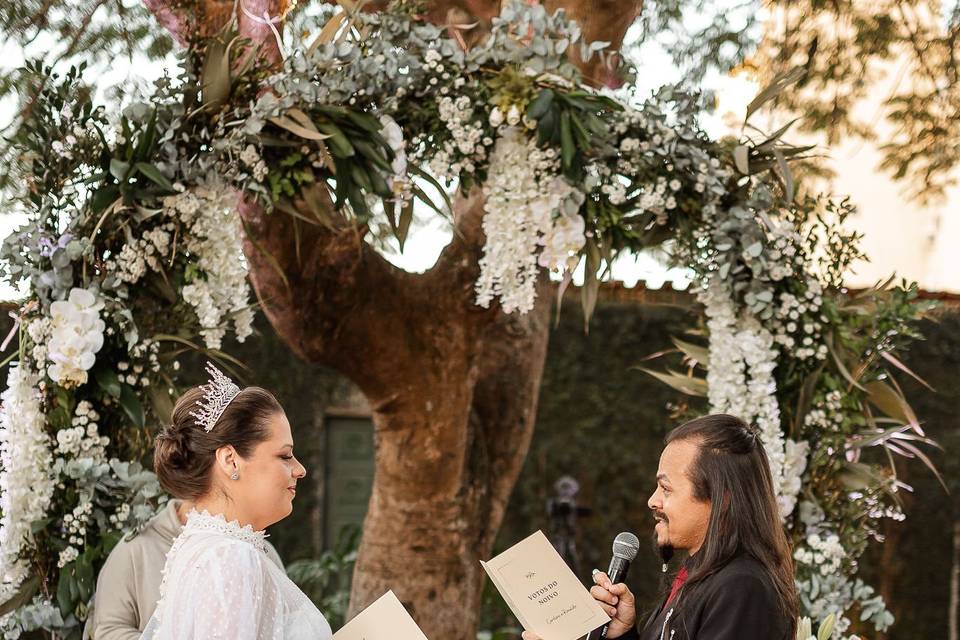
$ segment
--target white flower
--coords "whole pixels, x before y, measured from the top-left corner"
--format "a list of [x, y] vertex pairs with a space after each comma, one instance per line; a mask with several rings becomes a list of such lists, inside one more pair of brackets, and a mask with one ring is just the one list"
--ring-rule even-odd
[[738, 317], [729, 284], [715, 275], [698, 296], [705, 307], [710, 335], [708, 375], [708, 394], [712, 412], [733, 414], [758, 428], [769, 461], [773, 483], [783, 510], [795, 503], [796, 493], [783, 497], [783, 489], [799, 489], [792, 480], [784, 483], [785, 444], [780, 422], [780, 413], [776, 395], [776, 383], [773, 373], [777, 363], [777, 352], [774, 346], [774, 337], [757, 319], [749, 315]]
[[32, 320], [26, 327], [27, 332], [33, 342], [38, 345], [46, 342], [50, 334], [51, 328], [51, 320], [47, 317], [43, 317]]
[[60, 429], [56, 435], [57, 445], [55, 453], [66, 458], [89, 458], [98, 462], [106, 459], [105, 447], [109, 442], [109, 438], [99, 436], [97, 422], [99, 415], [88, 401], [82, 401], [77, 406], [72, 422], [73, 427]]
[[121, 250], [116, 259], [112, 264], [121, 281], [133, 284], [137, 282], [147, 271], [147, 264], [144, 255], [137, 249], [141, 241], [136, 241], [132, 244], [126, 244]]
[[[430, 171], [438, 177], [448, 179], [457, 178], [461, 170], [472, 172], [475, 168], [475, 163], [486, 158], [487, 150], [483, 143], [484, 135], [484, 126], [474, 118], [474, 109], [468, 96], [461, 96], [455, 99], [445, 95], [438, 102], [439, 117], [452, 135], [452, 140], [447, 140], [441, 145], [435, 145], [431, 150], [428, 164]], [[473, 163], [473, 168], [468, 164]]]
[[390, 185], [397, 197], [403, 200], [407, 199], [410, 189], [410, 183], [408, 175], [408, 164], [402, 128], [391, 117], [384, 115], [379, 118], [382, 126], [382, 133], [388, 145], [394, 153], [394, 157], [391, 168], [393, 173], [390, 180]]
[[574, 269], [579, 261], [579, 253], [586, 241], [585, 232], [585, 220], [578, 214], [562, 215], [554, 220], [552, 227], [547, 231], [541, 241], [544, 247], [538, 259], [538, 264], [549, 269], [557, 269], [562, 271]]
[[75, 386], [87, 382], [87, 372], [95, 362], [95, 355], [103, 345], [105, 324], [98, 316], [103, 304], [92, 292], [75, 287], [70, 293], [68, 300], [55, 301], [51, 305], [51, 337], [48, 346], [48, 358], [52, 364], [48, 367], [47, 374], [57, 383], [66, 387]]
[[21, 551], [34, 540], [30, 525], [45, 516], [54, 490], [54, 483], [51, 472], [53, 461], [44, 427], [45, 418], [41, 410], [38, 375], [15, 363], [10, 368], [0, 410], [0, 601], [7, 601], [29, 573], [28, 561], [20, 557]]
[[[481, 273], [476, 286], [478, 305], [486, 307], [497, 297], [504, 311], [525, 313], [533, 308], [538, 267], [537, 253], [546, 236], [554, 229], [553, 218], [563, 201], [574, 193], [574, 189], [558, 176], [558, 159], [549, 157], [538, 149], [534, 140], [516, 128], [508, 128], [497, 142], [491, 156], [488, 178], [483, 187], [485, 198], [483, 224], [486, 242], [480, 264]], [[575, 234], [571, 229], [566, 241]]]
[[504, 116], [502, 112], [499, 107], [494, 107], [491, 111], [489, 115], [489, 121], [490, 125], [494, 127], [498, 127], [503, 124], [504, 120]]
[[239, 159], [243, 164], [251, 168], [255, 167], [261, 159], [256, 147], [252, 144], [248, 144], [240, 154]]
[[[247, 281], [247, 266], [242, 251], [242, 227], [236, 211], [236, 193], [226, 185], [218, 182], [211, 182], [167, 199], [164, 203], [171, 217], [178, 217], [190, 227], [186, 239], [186, 250], [194, 257], [202, 275], [183, 287], [181, 293], [184, 300], [194, 308], [200, 324], [202, 336], [207, 348], [220, 348], [228, 319], [232, 318], [237, 338], [240, 342], [252, 333], [253, 314], [249, 307], [250, 290]], [[131, 373], [129, 383], [135, 385], [139, 379]]]
[[520, 123], [522, 115], [520, 110], [517, 105], [511, 105], [511, 106], [506, 117], [506, 121], [508, 125], [512, 126], [516, 126]]
[[58, 567], [62, 568], [79, 557], [79, 552], [74, 546], [69, 546], [59, 553]]
[[785, 442], [785, 454], [778, 496], [781, 517], [785, 519], [790, 516], [796, 506], [797, 500], [802, 484], [802, 476], [806, 469], [810, 443], [806, 441], [797, 442], [787, 438]]

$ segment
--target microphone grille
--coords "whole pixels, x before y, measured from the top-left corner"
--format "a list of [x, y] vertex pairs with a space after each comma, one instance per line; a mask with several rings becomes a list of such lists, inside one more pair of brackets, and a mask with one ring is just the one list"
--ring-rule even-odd
[[623, 532], [617, 535], [613, 543], [613, 555], [630, 561], [634, 560], [638, 552], [640, 544], [637, 536], [629, 532]]

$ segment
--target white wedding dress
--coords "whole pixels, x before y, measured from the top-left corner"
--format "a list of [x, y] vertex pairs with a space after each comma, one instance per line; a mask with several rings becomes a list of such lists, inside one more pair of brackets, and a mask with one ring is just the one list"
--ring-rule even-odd
[[265, 553], [265, 533], [209, 513], [192, 511], [188, 516], [186, 525], [167, 555], [157, 608], [141, 636], [141, 640], [328, 640], [332, 637], [330, 625], [310, 600]]

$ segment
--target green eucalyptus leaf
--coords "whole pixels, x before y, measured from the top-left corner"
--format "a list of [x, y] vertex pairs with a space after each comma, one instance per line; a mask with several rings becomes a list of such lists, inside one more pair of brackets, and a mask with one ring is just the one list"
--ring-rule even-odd
[[153, 182], [167, 191], [174, 192], [175, 190], [171, 182], [153, 165], [143, 162], [139, 162], [134, 165], [136, 170], [138, 171]]
[[120, 183], [125, 183], [129, 175], [132, 166], [129, 163], [117, 158], [111, 158], [109, 169], [112, 176]]
[[598, 272], [601, 260], [601, 253], [595, 239], [591, 237], [587, 239], [585, 250], [585, 258], [584, 283], [581, 292], [581, 300], [584, 316], [585, 330], [589, 329], [589, 322], [595, 308], [598, 296], [599, 286]]
[[128, 385], [122, 385], [119, 399], [119, 403], [136, 428], [143, 428], [145, 424], [145, 417], [144, 410], [136, 391]]
[[576, 150], [571, 131], [571, 117], [568, 111], [561, 112], [561, 125], [560, 129], [562, 158], [564, 169], [569, 169], [572, 165]]
[[98, 369], [95, 373], [95, 379], [99, 387], [115, 399], [119, 399], [122, 394], [122, 385], [116, 372], [111, 369]]
[[800, 66], [778, 74], [772, 79], [769, 85], [762, 90], [748, 105], [746, 110], [745, 121], [749, 121], [750, 117], [760, 108], [765, 104], [780, 95], [786, 88], [800, 80], [806, 73], [805, 67]]
[[39, 590], [40, 586], [40, 580], [39, 576], [31, 575], [20, 586], [12, 597], [0, 605], [0, 619], [28, 604]]
[[57, 603], [61, 613], [65, 617], [70, 615], [74, 608], [76, 591], [75, 580], [70, 569], [70, 564], [61, 569], [58, 583], [57, 592]]
[[554, 91], [548, 88], [542, 90], [537, 96], [529, 105], [527, 111], [528, 118], [535, 120], [539, 120], [549, 111], [554, 99]]
[[665, 373], [642, 367], [634, 367], [654, 377], [672, 388], [685, 394], [700, 397], [706, 397], [708, 389], [706, 379], [695, 377], [691, 375], [686, 375], [670, 370]]
[[231, 82], [229, 46], [220, 36], [209, 40], [201, 72], [201, 81], [202, 101], [205, 107], [213, 111], [219, 111], [226, 102], [230, 94]]
[[402, 253], [413, 217], [414, 209], [414, 200], [411, 199], [401, 208], [399, 218], [396, 225], [395, 234], [399, 244]]

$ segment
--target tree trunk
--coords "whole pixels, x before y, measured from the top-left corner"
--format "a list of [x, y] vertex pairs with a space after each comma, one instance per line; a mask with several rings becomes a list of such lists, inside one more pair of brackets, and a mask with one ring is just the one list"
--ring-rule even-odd
[[[477, 192], [455, 200], [457, 236], [428, 273], [416, 276], [395, 269], [369, 248], [354, 229], [329, 230], [318, 227], [300, 229], [300, 261], [289, 225], [247, 203], [240, 209], [254, 240], [246, 245], [253, 284], [267, 316], [287, 343], [304, 359], [328, 365], [353, 380], [371, 401], [376, 437], [376, 466], [374, 485], [354, 577], [349, 615], [353, 616], [389, 589], [394, 589], [429, 637], [471, 640], [476, 635], [483, 575], [478, 560], [489, 559], [510, 493], [525, 459], [532, 433], [549, 332], [552, 286], [545, 276], [538, 285], [538, 301], [533, 311], [520, 317], [480, 308], [473, 303], [481, 241], [482, 196]], [[285, 284], [262, 249], [271, 253], [289, 280]]]
[[[899, 612], [895, 595], [895, 588], [903, 572], [903, 568], [898, 550], [903, 536], [904, 527], [902, 522], [886, 519], [883, 524], [884, 543], [880, 550], [879, 584], [877, 586], [878, 593], [882, 598], [895, 618], [899, 618]], [[876, 633], [876, 640], [888, 640], [889, 633], [884, 631]]]
[[430, 638], [475, 639], [484, 576], [478, 560], [489, 559], [510, 493], [529, 447], [547, 344], [550, 304], [544, 295], [534, 311], [522, 318], [506, 320], [470, 337], [464, 349], [455, 348], [442, 328], [430, 350], [437, 354], [432, 362], [410, 361], [395, 371], [401, 379], [388, 399], [373, 398], [377, 444], [375, 480], [352, 585], [350, 616], [357, 613], [390, 588], [394, 589]]
[[953, 534], [952, 559], [950, 579], [950, 596], [948, 610], [948, 633], [949, 640], [960, 640], [958, 633], [960, 625], [960, 520], [955, 519], [953, 525]]
[[[552, 286], [544, 275], [538, 285], [538, 302], [532, 312], [517, 317], [476, 307], [474, 289], [484, 240], [482, 231], [483, 197], [479, 190], [455, 200], [454, 237], [432, 269], [421, 275], [408, 274], [390, 265], [362, 240], [365, 229], [345, 220], [335, 229], [303, 224], [284, 214], [269, 215], [247, 200], [239, 208], [250, 235], [245, 243], [252, 284], [267, 317], [286, 344], [303, 359], [331, 367], [352, 380], [369, 399], [374, 413], [377, 468], [351, 592], [351, 617], [390, 588], [406, 604], [429, 638], [473, 640], [476, 635], [483, 578], [479, 560], [489, 558], [509, 497], [529, 448], [548, 340]], [[549, 8], [566, 7], [571, 15], [584, 18], [586, 39], [613, 41], [613, 51], [639, 10], [639, 0], [567, 0], [547, 3]], [[181, 42], [185, 33], [214, 33], [219, 25], [192, 26], [196, 15], [212, 15], [224, 0], [205, 0], [213, 7], [208, 12], [184, 10], [182, 0], [144, 0]], [[438, 20], [454, 11], [467, 11], [485, 23], [500, 10], [500, 0], [436, 0], [429, 14]], [[260, 55], [277, 60], [278, 52], [269, 30], [240, 16], [240, 33], [260, 44]], [[248, 13], [278, 15], [283, 6], [279, 0], [244, 0]], [[595, 61], [581, 65], [587, 78], [607, 78], [610, 73]]]

